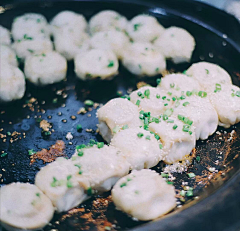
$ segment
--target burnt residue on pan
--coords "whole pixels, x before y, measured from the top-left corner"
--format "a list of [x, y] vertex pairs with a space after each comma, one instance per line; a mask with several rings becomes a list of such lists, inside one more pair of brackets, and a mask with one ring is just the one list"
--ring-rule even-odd
[[[100, 105], [105, 103], [112, 98], [127, 94], [145, 83], [156, 85], [156, 79], [161, 77], [138, 79], [132, 75], [120, 65], [120, 74], [110, 81], [103, 81], [97, 80], [90, 82], [83, 82], [77, 79], [74, 73], [73, 62], [68, 62], [68, 68], [67, 79], [63, 82], [42, 88], [38, 88], [27, 82], [27, 90], [23, 99], [10, 104], [0, 105], [0, 181], [1, 185], [17, 181], [34, 183], [34, 177], [41, 167], [52, 161], [58, 156], [71, 157], [77, 144], [88, 143], [91, 138], [102, 142], [96, 126], [97, 122], [96, 111]], [[213, 32], [204, 25], [199, 25], [191, 19], [187, 20], [178, 12], [171, 11], [172, 1], [161, 1], [158, 8], [130, 3], [90, 2], [56, 2], [43, 6], [39, 3], [18, 4], [7, 10], [0, 16], [1, 24], [9, 28], [14, 17], [27, 12], [40, 12], [49, 19], [62, 10], [73, 10], [83, 14], [88, 18], [98, 11], [105, 9], [111, 9], [116, 10], [129, 18], [140, 13], [149, 13], [159, 18], [160, 22], [166, 27], [173, 25], [185, 28], [195, 37], [197, 45], [193, 55], [192, 62], [179, 65], [168, 62], [168, 71], [173, 72], [182, 72], [189, 67], [191, 63], [203, 60], [219, 64], [229, 72], [233, 79], [233, 83], [239, 86], [240, 81], [239, 66], [240, 55], [234, 46], [230, 44], [226, 35], [220, 35], [218, 31]], [[195, 204], [215, 191], [236, 172], [240, 165], [239, 151], [240, 135], [240, 126], [236, 125], [228, 129], [223, 129], [219, 127], [217, 132], [206, 141], [198, 141], [196, 148], [192, 154], [192, 163], [186, 172], [180, 173], [173, 173], [168, 176], [168, 181], [173, 182], [177, 192], [178, 205], [174, 212], [175, 213]], [[97, 195], [75, 208], [65, 213], [55, 214], [54, 218], [44, 230], [61, 231], [70, 230], [123, 230], [138, 226], [146, 222], [134, 221], [125, 214], [115, 209], [109, 192], [101, 195]], [[182, 9], [185, 3], [184, 14], [188, 11], [199, 16], [199, 4], [196, 4], [196, 8], [189, 8], [189, 4], [193, 6], [187, 1], [181, 1], [183, 5], [179, 8]], [[95, 102], [93, 106], [87, 108], [84, 102], [87, 98]], [[164, 164], [160, 163], [154, 169], [159, 172], [163, 170]], [[200, 4], [202, 10], [212, 8]], [[69, 131], [74, 138], [72, 139], [66, 136]], [[190, 178], [188, 173], [194, 173], [196, 177]], [[82, 129], [77, 130], [77, 124], [82, 124]], [[184, 189], [185, 195], [181, 193]]]

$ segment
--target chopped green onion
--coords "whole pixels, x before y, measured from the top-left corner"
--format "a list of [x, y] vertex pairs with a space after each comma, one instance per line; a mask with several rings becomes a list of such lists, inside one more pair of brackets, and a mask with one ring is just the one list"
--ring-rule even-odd
[[188, 191], [187, 190], [186, 195], [190, 197], [191, 196], [193, 196], [193, 191]]
[[163, 120], [165, 120], [163, 121], [168, 120], [168, 116], [167, 115], [163, 115]]
[[144, 91], [144, 95], [148, 98], [149, 98], [150, 92], [150, 90], [148, 89]]
[[192, 92], [188, 91], [187, 90], [186, 94], [188, 97], [192, 95]]
[[80, 144], [82, 145], [77, 145], [76, 148], [77, 150], [81, 149], [86, 148], [86, 145], [84, 144]]
[[145, 139], [150, 140], [150, 136], [148, 134], [145, 138]]
[[144, 136], [144, 134], [143, 133], [139, 133], [136, 135], [140, 138]]
[[159, 99], [160, 97], [159, 93], [158, 95], [157, 93], [156, 98]]
[[160, 138], [161, 137], [157, 134], [155, 134], [154, 136], [158, 141]]
[[172, 82], [170, 85], [170, 88], [174, 88], [175, 86], [174, 82], [173, 84]]
[[7, 156], [7, 153], [3, 153], [0, 155], [2, 159], [4, 157]]
[[186, 96], [182, 95], [178, 98], [180, 98], [182, 100], [186, 99]]
[[205, 98], [207, 96], [207, 92], [203, 91], [199, 91], [198, 94], [198, 96], [202, 97], [200, 98]]
[[186, 195], [186, 191], [182, 190], [181, 189], [180, 195], [184, 197]]
[[138, 100], [137, 99], [136, 105], [139, 106], [140, 106], [140, 102], [142, 101]]
[[79, 124], [76, 126], [77, 131], [81, 131], [82, 130], [82, 126], [83, 125]]
[[159, 148], [162, 149], [163, 147], [163, 145], [161, 144], [159, 144]]
[[183, 125], [183, 127], [182, 131], [185, 132], [189, 132], [190, 126], [188, 125]]
[[28, 154], [30, 155], [34, 155], [36, 152], [32, 149], [30, 150], [28, 150]]
[[165, 100], [166, 98], [166, 96], [163, 96], [162, 99]]
[[106, 67], [110, 67], [109, 68], [114, 66], [114, 61], [112, 60], [110, 60], [108, 66]]
[[93, 192], [92, 193], [92, 188], [90, 186], [87, 190], [87, 195], [90, 196], [91, 196]]
[[84, 155], [83, 151], [78, 151], [78, 156], [83, 156]]
[[127, 183], [125, 182], [120, 185], [121, 188], [127, 186]]
[[175, 101], [176, 101], [176, 97], [172, 97], [172, 100]]
[[184, 101], [183, 106], [186, 106], [190, 104], [189, 102], [185, 102]]
[[174, 109], [171, 108], [167, 109], [164, 113], [164, 115], [167, 115], [168, 117], [172, 115], [173, 114], [173, 110]]
[[91, 100], [85, 100], [84, 103], [86, 106], [93, 106], [94, 102]]
[[134, 31], [137, 31], [138, 30], [141, 25], [142, 27], [142, 24], [140, 23], [138, 24], [134, 24], [133, 27], [134, 27]]
[[137, 92], [137, 94], [140, 98], [142, 96], [142, 92]]
[[209, 74], [209, 70], [207, 69], [205, 69], [206, 73]]
[[175, 124], [173, 127], [174, 130], [176, 130], [178, 126]]
[[98, 148], [100, 148], [104, 147], [104, 142], [98, 142], [97, 145]]
[[168, 173], [161, 172], [161, 176], [164, 178], [168, 178]]
[[161, 82], [161, 78], [158, 78], [156, 81], [156, 82], [158, 86]]

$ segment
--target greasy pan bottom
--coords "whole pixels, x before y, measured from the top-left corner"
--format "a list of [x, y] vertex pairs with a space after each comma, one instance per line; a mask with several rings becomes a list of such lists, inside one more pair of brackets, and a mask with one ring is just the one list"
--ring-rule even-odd
[[[27, 82], [26, 94], [22, 100], [6, 105], [0, 105], [0, 134], [0, 150], [9, 153], [4, 157], [0, 157], [0, 181], [1, 185], [17, 181], [34, 183], [35, 175], [44, 164], [42, 160], [38, 160], [31, 165], [28, 150], [33, 149], [38, 152], [43, 148], [48, 148], [58, 140], [62, 140], [66, 143], [65, 155], [70, 157], [77, 143], [87, 143], [91, 139], [103, 140], [96, 132], [97, 119], [95, 118], [96, 108], [82, 116], [77, 113], [86, 98], [98, 103], [105, 103], [112, 98], [117, 97], [117, 92], [121, 91], [126, 95], [128, 88], [136, 89], [136, 83], [140, 81], [120, 66], [120, 74], [111, 81], [104, 81], [82, 82], [75, 77], [73, 63], [69, 62], [67, 81], [42, 88], [37, 88]], [[238, 195], [240, 191], [240, 175], [238, 171], [240, 164], [239, 151], [240, 137], [240, 125], [227, 129], [217, 128], [220, 133], [212, 135], [206, 142], [198, 141], [195, 155], [200, 157], [200, 161], [193, 160], [194, 164], [190, 166], [187, 172], [195, 172], [196, 179], [189, 179], [186, 173], [179, 174], [175, 173], [174, 185], [177, 191], [182, 190], [182, 182], [188, 182], [188, 185], [194, 188], [193, 195], [184, 205], [179, 199], [179, 207], [173, 213], [158, 221], [147, 223], [134, 221], [126, 215], [115, 209], [108, 193], [95, 197], [67, 213], [56, 214], [50, 225], [43, 230], [104, 230], [104, 227], [114, 225], [112, 229], [121, 230], [132, 228], [136, 230], [203, 230], [236, 230], [239, 225], [240, 209], [240, 200]], [[179, 65], [168, 62], [168, 71], [181, 72], [188, 68], [192, 63], [203, 60], [219, 64], [229, 72], [232, 77], [234, 84], [240, 86], [240, 68], [239, 64], [240, 56], [240, 38], [238, 38], [240, 27], [235, 19], [225, 13], [203, 4], [185, 0], [166, 0], [146, 3], [136, 3], [129, 1], [87, 1], [76, 1], [43, 3], [35, 2], [7, 5], [0, 15], [0, 24], [10, 29], [14, 17], [27, 12], [35, 12], [43, 14], [48, 20], [62, 10], [72, 10], [82, 14], [88, 19], [94, 14], [101, 10], [112, 9], [117, 11], [129, 18], [141, 13], [148, 13], [157, 17], [163, 26], [168, 27], [173, 25], [185, 28], [194, 36], [197, 45], [191, 62]], [[42, 137], [38, 119], [42, 118], [51, 123], [54, 131], [49, 137]], [[65, 137], [68, 132], [72, 132], [74, 139], [68, 142]], [[154, 85], [156, 78], [143, 78], [144, 81]], [[83, 125], [83, 131], [78, 133], [75, 126], [79, 123]], [[218, 173], [209, 172], [208, 167], [215, 167]], [[153, 169], [160, 172], [163, 164], [161, 163]], [[4, 136], [9, 132], [13, 133], [15, 131], [19, 132], [14, 137], [10, 135]], [[28, 101], [33, 97], [37, 99], [33, 104]], [[77, 116], [74, 120], [72, 116]]]

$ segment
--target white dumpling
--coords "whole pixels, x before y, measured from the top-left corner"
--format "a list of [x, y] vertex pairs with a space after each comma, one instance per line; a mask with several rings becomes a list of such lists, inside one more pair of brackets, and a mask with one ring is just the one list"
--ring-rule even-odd
[[58, 53], [54, 51], [52, 52], [48, 52], [33, 56], [28, 56], [25, 61], [24, 70], [25, 75], [28, 80], [34, 84], [40, 86], [51, 84], [62, 81], [66, 76], [67, 68], [67, 62], [65, 58]]
[[134, 170], [128, 175], [120, 179], [112, 189], [112, 197], [113, 201], [117, 208], [117, 209], [121, 210], [136, 219], [146, 221], [155, 219], [169, 212], [174, 209], [176, 205], [175, 190], [173, 186], [169, 184], [156, 172], [148, 169], [138, 171]]
[[13, 44], [13, 48], [15, 51], [18, 57], [24, 60], [27, 56], [32, 55], [40, 54], [48, 52], [53, 50], [53, 46], [51, 40], [49, 39], [35, 39], [33, 40], [22, 40], [18, 42], [14, 42]]
[[186, 74], [191, 77], [198, 81], [201, 86], [205, 91], [209, 92], [209, 88], [210, 90], [214, 84], [214, 87], [216, 83], [221, 84], [230, 84], [232, 83], [230, 75], [222, 68], [219, 66], [215, 64], [206, 62], [199, 62], [199, 63], [192, 64], [188, 70], [187, 68]]
[[9, 45], [11, 44], [11, 40], [10, 31], [2, 26], [0, 24], [0, 44], [4, 44]]
[[164, 155], [163, 151], [160, 147], [160, 142], [156, 139], [154, 135], [147, 131], [142, 128], [129, 128], [119, 132], [113, 137], [111, 141], [111, 145], [118, 148], [123, 154], [126, 159], [130, 164], [132, 169], [138, 169], [149, 168], [153, 167], [158, 164], [159, 161], [161, 161]]
[[[79, 171], [81, 171], [81, 176], [85, 182], [89, 182], [91, 189], [101, 192], [109, 191], [119, 178], [128, 174], [130, 168], [130, 164], [126, 160], [119, 149], [111, 146], [103, 145], [103, 143], [99, 143], [100, 146], [94, 145], [90, 147], [76, 149], [75, 153], [72, 157], [72, 163], [79, 168]], [[80, 181], [84, 181], [81, 178]]]
[[119, 65], [118, 60], [116, 56], [113, 52], [109, 50], [99, 49], [93, 49], [79, 54], [75, 57], [74, 61], [75, 69], [76, 76], [83, 80], [99, 78], [104, 79], [111, 79], [116, 75], [118, 74], [118, 69]]
[[127, 32], [132, 39], [137, 42], [152, 42], [162, 35], [163, 34], [165, 30], [163, 26], [159, 23], [155, 17], [148, 15], [137, 15], [139, 16], [135, 16], [128, 24], [127, 28]]
[[180, 105], [174, 109], [173, 115], [177, 116], [181, 115], [188, 118], [193, 121], [193, 125], [195, 128], [196, 139], [198, 140], [199, 139], [204, 140], [206, 139], [216, 131], [218, 124], [218, 116], [216, 111], [209, 100], [208, 97], [203, 98], [198, 96], [199, 95], [193, 95], [189, 97], [188, 98], [187, 96], [185, 100], [180, 100]]
[[24, 96], [26, 84], [24, 75], [20, 69], [16, 67], [5, 64], [1, 66], [0, 77], [0, 101], [5, 102], [9, 102], [15, 100], [20, 99]]
[[96, 14], [90, 19], [89, 24], [89, 28], [90, 32], [92, 35], [98, 32], [102, 31], [117, 30], [122, 31], [126, 30], [126, 29], [128, 22], [126, 18], [118, 13], [114, 11], [110, 10], [105, 10]]
[[89, 36], [87, 33], [79, 31], [73, 30], [68, 31], [68, 29], [64, 29], [62, 33], [55, 33], [54, 39], [54, 43], [56, 51], [60, 53], [62, 55], [68, 60], [70, 60], [74, 59], [76, 55], [81, 53], [81, 54], [90, 49], [90, 45]]
[[224, 7], [226, 11], [230, 14], [234, 15], [239, 21], [240, 19], [240, 2], [238, 1], [227, 1], [229, 2], [225, 2], [225, 7]]
[[145, 86], [137, 90], [133, 91], [130, 95], [130, 101], [135, 104], [142, 110], [146, 112], [150, 112], [152, 117], [153, 116], [158, 116], [163, 113], [166, 109], [172, 106], [173, 102], [171, 98], [172, 97], [167, 94], [167, 92], [158, 88], [150, 87], [152, 86]]
[[83, 202], [87, 197], [85, 193], [84, 187], [82, 187], [79, 180], [80, 176], [78, 167], [73, 164], [71, 160], [68, 160], [62, 157], [59, 157], [53, 162], [41, 168], [41, 169], [37, 174], [35, 178], [35, 185], [37, 186], [49, 197], [57, 211], [60, 212], [67, 211]]
[[99, 132], [103, 138], [105, 140], [109, 143], [114, 135], [115, 134], [122, 129], [126, 127], [130, 128], [133, 127], [137, 127], [141, 126], [141, 122], [139, 118], [139, 112], [138, 107], [129, 101], [129, 100], [121, 98], [116, 98], [111, 100], [103, 106], [97, 111], [97, 115], [99, 122], [98, 126], [99, 130]]
[[97, 48], [101, 49], [112, 50], [116, 55], [119, 59], [121, 59], [124, 51], [129, 44], [129, 39], [123, 32], [111, 30], [112, 31], [107, 31], [99, 32], [94, 34], [90, 41], [90, 46], [93, 48]]
[[168, 91], [171, 96], [174, 97], [174, 96], [181, 97], [181, 96], [186, 94], [187, 91], [191, 91], [189, 92], [196, 91], [200, 91], [201, 89], [201, 88], [197, 80], [194, 79], [183, 74], [171, 74], [164, 76], [161, 80], [160, 85], [159, 83], [158, 88]]
[[16, 67], [18, 66], [18, 61], [16, 55], [16, 54], [12, 48], [7, 45], [3, 44], [0, 44], [0, 62], [2, 67], [5, 63], [6, 64], [12, 65]]
[[240, 120], [240, 88], [234, 85], [228, 84], [219, 84], [215, 86], [212, 86], [212, 89], [208, 95], [210, 100], [210, 101], [217, 112], [219, 120], [219, 125], [228, 128], [232, 125], [237, 124]]
[[195, 41], [192, 35], [184, 29], [176, 27], [171, 27], [167, 29], [166, 29], [162, 35], [154, 42], [154, 45], [160, 49], [160, 51], [164, 54], [166, 58], [170, 58], [175, 63], [189, 62], [191, 58], [193, 50], [194, 50], [195, 46]]
[[87, 22], [83, 15], [76, 13], [72, 11], [63, 11], [59, 13], [51, 20], [50, 24], [51, 26], [51, 31], [53, 34], [58, 33], [60, 33], [63, 28], [67, 28], [71, 30], [80, 31], [78, 32], [83, 32], [87, 30]]
[[137, 42], [128, 46], [124, 52], [122, 61], [125, 68], [133, 74], [135, 75], [142, 76], [146, 75], [147, 76], [154, 76], [160, 74], [161, 74], [162, 71], [166, 70], [166, 62], [164, 57], [160, 51], [156, 49], [155, 48], [152, 44], [148, 43], [143, 43]]
[[166, 154], [166, 155], [163, 160], [165, 163], [170, 164], [183, 160], [185, 156], [189, 155], [194, 148], [196, 144], [196, 138], [193, 125], [190, 125], [186, 124], [182, 121], [181, 121], [176, 117], [169, 117], [171, 116], [163, 118], [162, 119], [160, 123], [156, 123], [154, 122], [149, 124], [149, 130], [160, 136], [160, 141], [162, 142], [163, 146], [163, 150]]
[[43, 15], [34, 13], [28, 13], [26, 14], [25, 14], [15, 18], [12, 25], [12, 36], [15, 41], [25, 39], [31, 40], [39, 38], [43, 39], [49, 39], [49, 26], [46, 19]]
[[1, 203], [0, 210], [0, 217], [1, 225], [8, 230], [37, 230], [41, 229], [49, 223], [52, 218], [54, 213], [54, 209], [51, 202], [49, 198], [42, 193], [39, 188], [34, 185], [27, 183], [22, 183], [18, 182], [16, 183], [12, 183], [8, 185], [2, 186], [0, 190], [0, 199]]

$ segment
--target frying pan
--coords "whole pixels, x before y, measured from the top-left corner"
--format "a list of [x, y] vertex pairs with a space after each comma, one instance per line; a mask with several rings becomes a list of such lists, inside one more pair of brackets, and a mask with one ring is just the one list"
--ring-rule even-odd
[[[111, 226], [113, 230], [209, 230], [238, 230], [240, 226], [240, 170], [239, 146], [240, 142], [240, 126], [236, 125], [227, 130], [219, 127], [217, 132], [206, 141], [198, 141], [192, 163], [187, 172], [194, 172], [197, 178], [189, 178], [186, 173], [173, 173], [175, 189], [179, 192], [187, 182], [188, 186], [193, 187], [193, 196], [185, 197], [185, 203], [178, 199], [178, 207], [170, 214], [152, 222], [144, 222], [134, 221], [125, 214], [116, 210], [108, 193], [95, 196], [78, 207], [66, 213], [56, 214], [51, 222], [44, 230], [102, 230]], [[120, 96], [117, 92], [121, 91], [123, 95], [127, 93], [129, 89], [136, 89], [136, 85], [140, 80], [132, 75], [120, 65], [120, 74], [111, 81], [99, 81], [83, 82], [77, 79], [74, 73], [73, 62], [68, 62], [67, 81], [42, 88], [38, 88], [27, 82], [27, 90], [23, 99], [9, 104], [0, 104], [0, 151], [4, 151], [7, 155], [0, 157], [0, 181], [1, 185], [17, 181], [34, 183], [34, 176], [45, 163], [38, 159], [31, 166], [28, 150], [39, 151], [43, 148], [48, 148], [58, 140], [63, 140], [66, 146], [65, 151], [65, 156], [71, 157], [77, 144], [88, 143], [90, 139], [103, 141], [96, 131], [97, 120], [95, 116], [96, 108], [84, 114], [77, 114], [79, 108], [84, 107], [84, 100], [90, 99], [98, 103], [105, 103], [112, 98]], [[129, 19], [138, 14], [147, 13], [158, 18], [161, 24], [166, 27], [177, 26], [185, 28], [194, 36], [197, 45], [190, 63], [176, 65], [171, 62], [166, 63], [169, 71], [181, 72], [188, 68], [192, 63], [203, 60], [218, 64], [227, 70], [232, 77], [233, 83], [240, 86], [240, 25], [233, 17], [208, 5], [193, 1], [183, 0], [137, 1], [94, 1], [21, 1], [4, 2], [0, 8], [0, 24], [10, 29], [14, 17], [29, 12], [41, 13], [49, 20], [61, 10], [72, 10], [82, 14], [88, 19], [94, 14], [102, 10], [109, 9], [115, 10], [124, 15]], [[39, 126], [39, 119], [44, 119], [51, 123], [54, 130], [50, 136], [43, 135]], [[143, 81], [155, 85], [156, 78], [144, 78]], [[68, 132], [72, 132], [74, 139], [69, 141], [65, 137]], [[164, 165], [161, 163], [153, 169], [160, 173]], [[78, 132], [76, 128], [77, 124], [82, 124], [83, 128], [82, 132]], [[214, 167], [218, 172], [213, 173], [208, 169]]]

